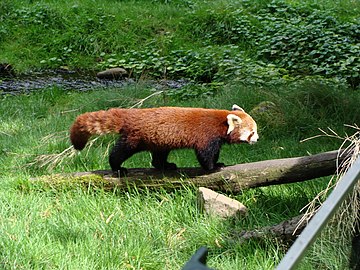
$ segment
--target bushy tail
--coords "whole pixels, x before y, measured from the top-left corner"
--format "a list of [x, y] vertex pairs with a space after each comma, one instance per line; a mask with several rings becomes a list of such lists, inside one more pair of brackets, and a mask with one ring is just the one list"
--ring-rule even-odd
[[110, 133], [117, 133], [120, 131], [122, 124], [122, 120], [119, 116], [121, 109], [112, 109], [107, 111], [100, 111], [85, 113], [78, 116], [74, 122], [70, 130], [70, 138], [71, 142], [76, 150], [82, 150], [85, 146], [87, 142], [92, 135], [100, 135]]

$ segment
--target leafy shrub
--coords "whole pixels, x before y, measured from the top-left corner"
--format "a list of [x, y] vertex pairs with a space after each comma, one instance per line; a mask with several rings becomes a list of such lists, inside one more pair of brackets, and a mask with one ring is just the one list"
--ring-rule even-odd
[[27, 27], [32, 26], [37, 26], [57, 28], [63, 28], [64, 25], [59, 14], [52, 9], [48, 6], [40, 4], [35, 5], [30, 7], [24, 7], [17, 9], [12, 10], [8, 15], [10, 20], [14, 21], [16, 26], [23, 26]]
[[[295, 8], [278, 1], [274, 1], [258, 14], [258, 19], [262, 22], [263, 30], [257, 37], [257, 42], [259, 46], [258, 56], [278, 66], [286, 69], [295, 74], [303, 74], [308, 75], [317, 74], [329, 77], [337, 77], [346, 80], [351, 86], [355, 87], [359, 85], [360, 59], [358, 55], [360, 48], [359, 38], [360, 30], [360, 24], [341, 23], [326, 12], [314, 10], [310, 11], [302, 8]], [[269, 12], [273, 14], [269, 18]]]
[[261, 60], [271, 64], [280, 69], [285, 69], [293, 76], [321, 75], [329, 78], [334, 77], [345, 81], [355, 88], [360, 84], [360, 59], [358, 54], [360, 50], [360, 23], [341, 22], [331, 15], [331, 11], [320, 10], [316, 7], [305, 5], [294, 6], [283, 1], [272, 1], [267, 4], [252, 3], [244, 0], [240, 6], [232, 5], [203, 12], [195, 12], [189, 17], [186, 25], [200, 37], [204, 39], [203, 43], [224, 45], [231, 44], [239, 46], [240, 50], [245, 50], [254, 59]]
[[240, 81], [247, 85], [277, 85], [290, 82], [298, 78], [320, 76], [333, 80], [345, 82], [354, 88], [359, 86], [360, 77], [359, 39], [360, 25], [357, 20], [345, 22], [340, 20], [335, 11], [330, 9], [324, 10], [313, 4], [281, 0], [269, 1], [257, 0], [225, 1], [163, 0], [141, 1], [136, 3], [136, 8], [132, 8], [133, 1], [116, 1], [100, 8], [80, 2], [65, 8], [48, 1], [26, 3], [3, 0], [0, 4], [0, 43], [1, 56], [8, 62], [19, 63], [20, 68], [29, 63], [36, 63], [42, 68], [55, 68], [62, 67], [93, 69], [95, 61], [101, 61], [97, 68], [120, 66], [129, 70], [132, 76], [138, 79], [146, 77], [175, 79], [186, 78], [201, 83], [224, 82], [232, 80]]
[[192, 6], [194, 5], [194, 1], [190, 0], [152, 0], [150, 1], [154, 3], [169, 4], [179, 6]]
[[359, 41], [360, 25], [352, 23], [341, 23], [327, 12], [303, 6], [292, 6], [282, 1], [273, 1], [256, 9], [251, 3], [244, 1], [240, 5], [218, 6], [211, 10], [202, 10], [194, 11], [185, 21], [186, 28], [195, 33], [202, 41], [207, 46], [200, 50], [173, 50], [165, 52], [151, 48], [142, 52], [132, 51], [123, 54], [121, 59], [111, 58], [110, 66], [121, 66], [132, 70], [135, 77], [146, 75], [162, 78], [177, 78], [184, 77], [205, 83], [230, 80], [239, 80], [245, 84], [260, 85], [272, 85], [292, 81], [298, 77], [319, 75], [344, 81], [356, 88], [359, 84], [360, 59], [358, 55], [360, 48]]
[[214, 54], [210, 52], [198, 52], [191, 50], [176, 50], [172, 51], [167, 55], [162, 55], [161, 51], [151, 48], [147, 50], [143, 51], [138, 51], [132, 50], [126, 53], [122, 54], [120, 59], [117, 58], [117, 55], [113, 54], [107, 59], [105, 63], [100, 64], [101, 67], [113, 67], [120, 66], [132, 71], [130, 72], [135, 78], [139, 78], [143, 76], [149, 76], [157, 78], [162, 78], [166, 77], [175, 78], [183, 78], [185, 77], [196, 81], [205, 82], [211, 82], [216, 70], [216, 64], [214, 58]]
[[1, 1], [0, 2], [0, 15], [1, 21], [4, 21], [6, 14], [7, 16], [12, 9], [13, 9], [13, 5], [14, 5], [13, 1], [9, 0], [3, 0]]
[[184, 25], [189, 25], [191, 31], [201, 39], [202, 37], [204, 44], [217, 44], [221, 45], [230, 44], [241, 44], [245, 46], [250, 44], [256, 30], [252, 22], [252, 15], [247, 13], [243, 8], [234, 8], [232, 5], [227, 7], [220, 7], [217, 9], [211, 9], [204, 11], [201, 10], [192, 14], [187, 20], [190, 20]]
[[206, 47], [206, 50], [197, 51], [193, 50], [178, 50], [172, 51], [166, 55], [161, 55], [161, 51], [151, 48], [141, 52], [133, 50], [123, 54], [121, 58], [113, 54], [107, 57], [104, 55], [107, 60], [99, 65], [101, 68], [114, 67], [122, 67], [130, 71], [130, 75], [138, 79], [149, 76], [153, 78], [163, 78], [174, 79], [187, 78], [195, 82], [206, 83], [213, 83], [234, 80], [241, 82], [247, 85], [275, 85], [292, 80], [285, 69], [279, 69], [274, 65], [265, 63], [261, 61], [255, 61], [245, 56], [243, 51], [239, 51], [239, 47], [230, 45], [221, 47], [213, 46]]

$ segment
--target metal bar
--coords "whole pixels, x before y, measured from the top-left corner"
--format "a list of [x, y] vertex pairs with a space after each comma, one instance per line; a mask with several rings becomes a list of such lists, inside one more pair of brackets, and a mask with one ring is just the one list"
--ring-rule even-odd
[[349, 168], [347, 172], [338, 183], [336, 187], [325, 201], [318, 211], [314, 216], [288, 251], [283, 258], [276, 269], [279, 270], [290, 270], [295, 268], [303, 257], [304, 254], [323, 228], [334, 214], [346, 197], [352, 190], [360, 176], [360, 158], [359, 156], [350, 168]]

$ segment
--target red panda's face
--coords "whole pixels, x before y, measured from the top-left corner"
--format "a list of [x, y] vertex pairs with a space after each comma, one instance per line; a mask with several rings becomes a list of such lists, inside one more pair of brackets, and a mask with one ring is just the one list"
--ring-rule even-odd
[[251, 144], [256, 143], [259, 137], [257, 131], [257, 125], [253, 118], [249, 115], [241, 108], [234, 104], [233, 108], [233, 112], [227, 116], [227, 121], [229, 126], [228, 129], [227, 134], [231, 134], [232, 140], [240, 142], [245, 142]]
[[248, 127], [239, 128], [240, 134], [240, 141], [249, 143], [250, 144], [256, 143], [259, 137], [257, 131], [257, 127], [255, 121], [255, 126], [250, 127], [246, 126]]

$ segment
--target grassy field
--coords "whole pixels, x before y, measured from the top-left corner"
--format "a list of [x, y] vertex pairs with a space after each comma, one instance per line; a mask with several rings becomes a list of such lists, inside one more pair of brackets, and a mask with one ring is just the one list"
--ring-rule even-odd
[[[107, 192], [101, 189], [83, 188], [76, 185], [63, 189], [39, 188], [26, 183], [30, 177], [62, 172], [84, 171], [108, 168], [107, 151], [113, 140], [112, 136], [97, 140], [93, 146], [74, 157], [64, 158], [61, 163], [44, 166], [42, 162], [61, 152], [69, 146], [68, 129], [75, 117], [82, 112], [119, 106], [129, 107], [155, 91], [145, 85], [135, 85], [124, 89], [102, 89], [81, 93], [54, 88], [26, 95], [1, 97], [1, 134], [0, 147], [2, 154], [0, 158], [1, 170], [0, 259], [3, 269], [179, 269], [198, 247], [205, 245], [210, 248], [209, 265], [217, 269], [272, 269], [285, 252], [286, 246], [270, 238], [260, 242], [252, 241], [240, 244], [234, 235], [244, 230], [249, 230], [273, 224], [294, 216], [326, 185], [327, 178], [305, 183], [249, 190], [233, 196], [249, 207], [249, 214], [246, 218], [234, 221], [225, 221], [204, 215], [196, 209], [196, 189], [189, 187], [172, 192], [141, 190]], [[345, 129], [341, 123], [353, 120], [348, 112], [332, 117], [327, 113], [299, 106], [298, 100], [293, 99], [292, 110], [288, 110], [283, 120], [288, 125], [297, 118], [298, 131], [289, 131], [285, 126], [277, 130], [268, 125], [260, 125], [261, 140], [255, 145], [226, 146], [221, 153], [220, 161], [230, 164], [303, 155], [336, 149], [342, 144], [341, 140], [325, 137], [299, 143], [308, 136], [320, 134], [317, 128], [331, 128], [344, 135]], [[193, 100], [179, 101], [165, 94], [152, 97], [145, 102], [143, 107], [169, 105], [226, 108], [236, 100], [249, 112], [256, 104], [264, 89], [242, 87], [237, 85], [224, 87], [219, 95]], [[171, 153], [170, 160], [181, 166], [198, 166], [193, 152], [188, 149]], [[150, 167], [150, 154], [140, 153], [126, 162], [126, 167]], [[330, 262], [328, 257], [338, 258], [337, 253], [332, 256], [317, 257], [313, 264], [325, 267]], [[285, 89], [283, 95], [275, 98], [280, 106], [290, 106]], [[356, 102], [357, 96], [342, 98], [343, 102]], [[310, 115], [315, 119], [311, 125], [304, 119]], [[339, 103], [335, 103], [327, 106], [328, 111]]]
[[[73, 120], [82, 112], [118, 107], [129, 108], [158, 90], [145, 79], [175, 79], [186, 77], [191, 83], [180, 89], [164, 89], [144, 102], [141, 107], [184, 106], [229, 109], [235, 102], [254, 116], [259, 125], [260, 141], [254, 145], [225, 145], [219, 159], [227, 165], [240, 163], [313, 154], [338, 149], [344, 140], [325, 136], [309, 140], [301, 141], [333, 129], [341, 137], [355, 133], [355, 129], [343, 125], [357, 125], [360, 121], [360, 108], [358, 38], [359, 2], [350, 0], [336, 1], [190, 1], [92, 1], [35, 1], [5, 0], [0, 2], [0, 62], [10, 63], [18, 73], [50, 69], [67, 69], [91, 72], [114, 66], [126, 67], [137, 81], [121, 89], [111, 88], [80, 92], [54, 87], [23, 94], [0, 95], [0, 269], [180, 269], [200, 246], [205, 245], [210, 249], [208, 265], [216, 269], [274, 269], [289, 246], [273, 238], [240, 243], [236, 235], [242, 231], [255, 229], [274, 224], [293, 217], [327, 185], [329, 177], [307, 182], [247, 190], [239, 194], [229, 194], [248, 206], [249, 213], [245, 218], [225, 221], [205, 215], [197, 210], [195, 188], [187, 187], [174, 191], [133, 190], [108, 192], [100, 188], [84, 188], [74, 184], [62, 189], [35, 186], [29, 183], [29, 178], [47, 174], [108, 169], [108, 151], [114, 141], [114, 136], [104, 136], [77, 155], [63, 158], [57, 162], [48, 162], [70, 146], [68, 130]], [[349, 245], [340, 241], [340, 235], [335, 234], [319, 244], [306, 258], [300, 269], [346, 269]], [[179, 150], [172, 152], [169, 159], [180, 167], [199, 166], [192, 150]], [[124, 167], [150, 167], [150, 153], [139, 153], [124, 163]], [[275, 106], [269, 113], [261, 114], [252, 111], [262, 101], [272, 102]]]

